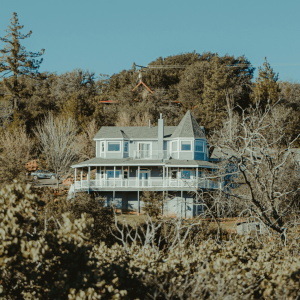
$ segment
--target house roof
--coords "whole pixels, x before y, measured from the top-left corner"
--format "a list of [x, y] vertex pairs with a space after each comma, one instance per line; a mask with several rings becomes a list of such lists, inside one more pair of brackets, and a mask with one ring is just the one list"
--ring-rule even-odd
[[[158, 139], [158, 127], [138, 126], [120, 126], [122, 127], [114, 126], [110, 126], [108, 127], [103, 127], [99, 130], [94, 139], [117, 138], [134, 138], [138, 139], [141, 138]], [[205, 138], [205, 133], [203, 127], [199, 126], [197, 122], [189, 110], [185, 115], [181, 121], [178, 126], [164, 126], [164, 138], [176, 138], [180, 137], [185, 138], [185, 137], [198, 138]]]
[[73, 168], [77, 168], [91, 166], [140, 166], [163, 166], [163, 165], [171, 167], [185, 167], [183, 166], [192, 167], [199, 167], [216, 168], [217, 166], [211, 162], [194, 160], [182, 160], [172, 159], [163, 161], [161, 160], [135, 160], [131, 158], [111, 159], [99, 158], [95, 158], [82, 162], [72, 166]]
[[172, 138], [184, 137], [201, 138], [205, 138], [204, 128], [199, 126], [197, 122], [190, 111], [189, 109], [179, 124], [174, 131], [172, 135]]
[[[158, 135], [158, 126], [154, 127], [142, 126], [130, 126], [126, 127], [124, 126], [120, 127], [114, 126], [110, 126], [108, 127], [101, 127], [101, 128], [96, 135], [94, 139], [109, 138], [150, 138], [157, 139]], [[176, 127], [177, 126], [165, 126], [164, 129], [164, 138], [170, 138], [172, 134]]]

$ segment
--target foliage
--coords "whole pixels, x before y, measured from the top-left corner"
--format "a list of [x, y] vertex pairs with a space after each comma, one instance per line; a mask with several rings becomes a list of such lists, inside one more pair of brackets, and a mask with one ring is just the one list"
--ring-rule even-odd
[[24, 126], [20, 126], [11, 131], [7, 130], [0, 132], [0, 169], [1, 179], [2, 183], [11, 183], [13, 179], [21, 176], [25, 179], [26, 168], [25, 170], [25, 165], [30, 159], [32, 157], [33, 143], [29, 136], [26, 134], [26, 130]]
[[[174, 244], [171, 251], [159, 250], [150, 237], [156, 234], [160, 224], [148, 221], [143, 244], [137, 239], [130, 245], [116, 245], [108, 247], [105, 243], [90, 245], [92, 224], [84, 212], [80, 217], [73, 219], [70, 213], [63, 213], [59, 229], [41, 232], [36, 229], [39, 221], [35, 214], [41, 207], [37, 197], [31, 191], [29, 186], [15, 183], [0, 190], [0, 262], [0, 295], [1, 299], [172, 299], [225, 299], [278, 299], [299, 297], [300, 286], [299, 277], [300, 263], [297, 243], [289, 244], [293, 239], [288, 240], [289, 247], [283, 247], [279, 239], [260, 236], [260, 242], [256, 238], [247, 236], [225, 241], [221, 244], [215, 243], [214, 239], [202, 240], [196, 245], [192, 243], [185, 244], [181, 242]], [[178, 231], [172, 231], [172, 237], [178, 236]], [[82, 205], [78, 213], [85, 209]], [[173, 223], [175, 227], [177, 222], [174, 218]], [[179, 225], [179, 233], [183, 227]], [[131, 236], [135, 236], [134, 231]]]
[[14, 108], [16, 109], [18, 106], [17, 102], [20, 97], [20, 94], [22, 90], [22, 86], [19, 83], [18, 78], [22, 75], [33, 77], [37, 76], [39, 67], [43, 60], [35, 60], [39, 57], [44, 54], [44, 49], [37, 53], [27, 52], [24, 46], [21, 46], [20, 41], [30, 37], [32, 33], [32, 31], [25, 35], [19, 31], [25, 26], [20, 25], [18, 21], [17, 13], [14, 12], [11, 20], [11, 24], [6, 31], [7, 35], [3, 38], [0, 38], [0, 40], [6, 44], [4, 48], [0, 51], [2, 55], [0, 58], [0, 70], [1, 76], [3, 80], [4, 85], [8, 92], [13, 96], [14, 100]]
[[59, 178], [66, 174], [72, 163], [76, 161], [83, 146], [82, 143], [78, 143], [76, 139], [78, 128], [76, 123], [73, 119], [69, 118], [65, 118], [62, 116], [56, 117], [55, 118], [51, 112], [43, 121], [43, 122], [39, 124], [34, 132], [39, 142], [41, 148], [44, 153], [45, 157], [50, 168], [56, 173], [57, 181], [57, 188]]
[[278, 79], [278, 74], [275, 73], [268, 62], [267, 61], [266, 57], [265, 56], [264, 68], [260, 67], [258, 68], [259, 74], [257, 78], [256, 77], [255, 83], [253, 89], [253, 94], [251, 95], [253, 103], [257, 102], [259, 101], [261, 106], [264, 107], [269, 103], [274, 104], [278, 101], [279, 97], [279, 87], [277, 83]]
[[142, 207], [143, 211], [150, 216], [153, 217], [157, 218], [159, 214], [162, 214], [163, 204], [163, 197], [162, 193], [154, 192], [155, 191], [144, 190], [140, 198], [143, 204]]
[[[241, 116], [230, 114], [221, 131], [216, 131], [212, 141], [221, 152], [220, 158], [224, 164], [223, 169], [219, 168], [220, 172], [218, 177], [232, 175], [227, 184], [221, 190], [227, 197], [223, 203], [224, 204], [233, 197], [238, 201], [242, 201], [243, 205], [242, 215], [255, 218], [265, 226], [283, 235], [291, 220], [286, 216], [299, 215], [299, 209], [297, 204], [299, 195], [299, 169], [291, 150], [294, 146], [295, 140], [291, 140], [285, 135], [286, 129], [283, 120], [289, 117], [280, 111], [278, 113], [278, 107], [267, 105], [263, 111], [257, 106], [251, 107], [246, 111], [242, 111]], [[228, 167], [232, 168], [230, 172], [225, 171]], [[231, 184], [235, 185], [234, 189]]]

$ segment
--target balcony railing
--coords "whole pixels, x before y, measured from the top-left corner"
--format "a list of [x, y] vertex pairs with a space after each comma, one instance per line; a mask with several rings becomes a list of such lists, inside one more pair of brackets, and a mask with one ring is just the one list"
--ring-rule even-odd
[[[151, 178], [147, 179], [109, 179], [89, 180], [75, 181], [75, 190], [87, 190], [85, 189], [97, 190], [103, 188], [157, 188], [192, 188], [196, 188], [197, 184], [196, 179], [186, 179], [160, 178]], [[206, 179], [198, 180], [198, 188], [219, 189], [222, 185], [222, 183]]]
[[173, 154], [169, 151], [167, 150], [155, 150], [149, 151], [151, 150], [137, 150], [139, 151], [134, 151], [133, 159], [150, 159], [154, 160], [169, 159], [172, 155]]

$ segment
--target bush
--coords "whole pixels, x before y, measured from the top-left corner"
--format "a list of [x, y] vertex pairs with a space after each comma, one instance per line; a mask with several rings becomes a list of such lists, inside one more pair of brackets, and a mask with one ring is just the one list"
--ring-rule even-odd
[[[280, 238], [271, 240], [261, 235], [259, 239], [248, 236], [242, 237], [236, 236], [234, 240], [221, 243], [204, 234], [200, 237], [206, 225], [194, 223], [196, 230], [191, 237], [198, 236], [197, 241], [189, 238], [187, 243], [176, 243], [166, 251], [160, 251], [148, 236], [159, 232], [164, 222], [160, 219], [154, 224], [146, 219], [145, 239], [139, 242], [137, 237], [131, 244], [107, 246], [104, 242], [98, 244], [93, 237], [95, 228], [94, 217], [99, 210], [94, 197], [80, 198], [74, 202], [74, 211], [62, 213], [59, 229], [37, 231], [40, 221], [37, 217], [41, 203], [31, 190], [29, 185], [23, 185], [15, 182], [0, 191], [0, 299], [155, 299], [295, 299], [300, 296], [300, 261], [297, 243], [284, 247], [281, 243]], [[172, 237], [187, 233], [183, 229], [189, 226], [186, 222], [174, 219], [172, 225]], [[83, 200], [89, 204], [84, 210]]]
[[162, 213], [163, 203], [163, 197], [161, 193], [160, 194], [153, 191], [144, 190], [140, 198], [143, 203], [143, 211], [151, 217], [153, 217], [157, 218], [159, 216], [158, 215]]

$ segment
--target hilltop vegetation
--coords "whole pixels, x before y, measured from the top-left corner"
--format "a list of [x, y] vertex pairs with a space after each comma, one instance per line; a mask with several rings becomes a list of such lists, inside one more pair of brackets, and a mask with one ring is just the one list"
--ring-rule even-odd
[[[216, 53], [187, 53], [158, 58], [140, 71], [136, 65], [110, 77], [79, 69], [61, 74], [39, 71], [44, 50], [34, 53], [22, 47], [21, 42], [32, 34], [23, 35], [15, 12], [6, 36], [0, 39], [4, 44], [0, 57], [0, 293], [0, 299], [135, 299], [300, 299], [299, 220], [299, 163], [290, 149], [298, 146], [300, 87], [299, 83], [279, 81], [266, 58], [257, 78], [253, 79], [254, 69], [246, 57], [220, 56]], [[221, 178], [226, 181], [225, 186], [213, 192], [205, 190], [198, 191], [198, 198], [205, 207], [204, 214], [191, 220], [160, 217], [162, 196], [144, 192], [145, 209], [152, 215], [134, 228], [116, 218], [113, 207], [104, 207], [103, 200], [96, 195], [78, 194], [72, 202], [66, 200], [65, 194], [45, 189], [35, 189], [25, 177], [25, 162], [38, 157], [40, 167], [55, 172], [60, 176], [66, 173], [72, 163], [93, 158], [95, 151], [93, 137], [101, 126], [147, 126], [149, 120], [155, 125], [161, 112], [167, 126], [176, 125], [187, 110], [191, 110], [198, 123], [204, 127], [212, 149], [224, 150], [225, 158], [212, 173], [202, 174], [217, 181]], [[256, 231], [247, 236], [237, 236], [233, 230], [225, 231], [221, 223], [230, 216], [245, 221], [261, 223], [265, 232]], [[152, 92], [142, 86], [136, 87], [141, 73], [143, 81]], [[108, 104], [102, 102], [110, 100], [115, 103]], [[234, 170], [234, 176], [227, 175]], [[226, 156], [228, 149], [232, 155]]]

